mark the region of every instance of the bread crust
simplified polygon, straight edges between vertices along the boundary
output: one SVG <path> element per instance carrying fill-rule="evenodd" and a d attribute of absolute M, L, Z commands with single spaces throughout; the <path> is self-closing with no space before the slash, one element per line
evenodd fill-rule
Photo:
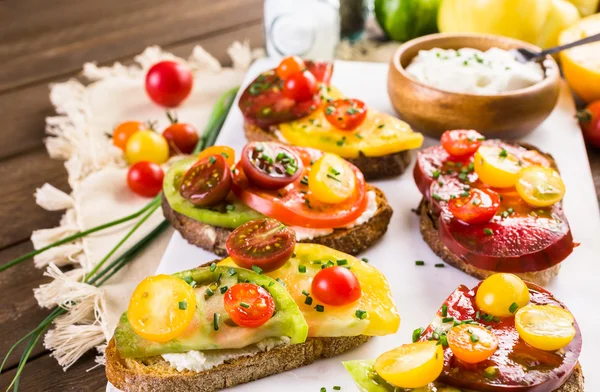
<path fill-rule="evenodd" d="M 211 392 L 245 383 L 304 366 L 310 364 L 316 360 L 335 356 L 350 350 L 368 341 L 371 337 L 361 335 L 352 337 L 308 338 L 305 343 L 275 347 L 269 351 L 231 360 L 213 368 L 202 372 L 185 371 L 180 372 L 173 368 L 159 356 L 143 360 L 123 358 L 116 349 L 114 338 L 110 341 L 106 350 L 106 376 L 113 386 L 125 392 L 170 392 L 179 391 L 202 392 Z"/>
<path fill-rule="evenodd" d="M 351 255 L 356 255 L 373 245 L 376 241 L 384 235 L 390 222 L 393 211 L 382 191 L 374 186 L 367 185 L 367 191 L 373 190 L 376 194 L 378 209 L 373 217 L 367 222 L 349 229 L 335 229 L 333 233 L 308 240 L 299 241 L 305 243 L 317 243 Z M 188 217 L 173 210 L 163 195 L 162 207 L 164 216 L 182 236 L 191 244 L 212 252 L 219 256 L 227 256 L 225 245 L 226 239 L 232 230 L 211 226 Z"/>
<path fill-rule="evenodd" d="M 412 158 L 412 154 L 411 150 L 407 150 L 391 154 L 375 157 L 368 157 L 361 154 L 358 158 L 344 158 L 357 167 L 363 174 L 366 180 L 373 180 L 397 176 L 401 174 L 407 169 L 411 162 Z M 276 141 L 281 142 L 272 131 L 265 130 L 250 123 L 245 120 L 244 125 L 245 135 L 248 141 Z"/>

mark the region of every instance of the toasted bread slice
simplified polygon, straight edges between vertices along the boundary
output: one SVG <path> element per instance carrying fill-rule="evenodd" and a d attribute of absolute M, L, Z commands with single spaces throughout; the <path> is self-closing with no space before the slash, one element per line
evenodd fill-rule
<path fill-rule="evenodd" d="M 378 209 L 373 217 L 366 223 L 347 229 L 336 229 L 329 235 L 314 238 L 310 240 L 303 240 L 299 242 L 317 243 L 355 256 L 369 247 L 386 233 L 393 211 L 382 191 L 372 185 L 367 185 L 367 190 L 373 190 L 376 194 Z M 226 239 L 232 230 L 211 226 L 188 217 L 173 210 L 163 196 L 162 208 L 165 218 L 170 221 L 173 226 L 189 243 L 214 253 L 219 256 L 227 256 L 225 245 Z"/>
<path fill-rule="evenodd" d="M 357 167 L 363 174 L 366 180 L 372 180 L 397 176 L 403 173 L 410 164 L 412 156 L 410 149 L 392 154 L 376 157 L 369 157 L 362 155 L 357 158 L 344 158 Z M 245 121 L 244 128 L 246 137 L 248 141 L 276 141 L 281 142 L 272 131 L 265 130 Z"/>
<path fill-rule="evenodd" d="M 437 226 L 437 220 L 431 213 L 430 202 L 425 198 L 423 198 L 416 212 L 420 215 L 420 231 L 424 240 L 434 252 L 438 256 L 447 263 L 461 270 L 470 275 L 482 280 L 494 274 L 494 271 L 485 270 L 477 268 L 469 264 L 454 254 L 442 243 Z M 532 282 L 545 287 L 559 273 L 561 262 L 551 267 L 540 271 L 515 274 L 524 280 Z M 524 143 L 506 142 L 518 145 L 529 150 L 533 150 L 538 152 L 549 160 L 553 169 L 558 170 L 556 163 L 552 156 L 529 144 Z"/>
<path fill-rule="evenodd" d="M 161 357 L 154 357 L 142 359 L 132 359 L 122 357 L 117 350 L 113 338 L 109 343 L 106 352 L 106 374 L 109 381 L 117 388 L 125 392 L 141 391 L 166 392 L 188 391 L 193 392 L 212 392 L 259 379 L 307 365 L 319 359 L 332 357 L 353 349 L 369 340 L 368 336 L 361 335 L 352 337 L 308 338 L 305 343 L 277 347 L 265 352 L 230 360 L 209 370 L 200 372 L 186 371 L 180 372 L 173 368 Z"/>

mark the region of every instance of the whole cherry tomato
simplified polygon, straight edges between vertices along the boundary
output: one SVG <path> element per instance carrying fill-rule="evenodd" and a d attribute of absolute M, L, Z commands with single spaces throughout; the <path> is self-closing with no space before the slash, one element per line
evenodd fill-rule
<path fill-rule="evenodd" d="M 481 145 L 481 141 L 485 139 L 481 134 L 473 130 L 451 130 L 443 133 L 441 137 L 441 143 L 445 150 L 451 155 L 455 157 L 465 157 L 473 155 Z"/>
<path fill-rule="evenodd" d="M 172 61 L 162 61 L 153 65 L 146 74 L 145 85 L 146 90 L 150 98 L 159 105 L 166 107 L 176 107 L 190 94 L 193 84 L 193 76 L 189 68 L 183 64 Z"/>
<path fill-rule="evenodd" d="M 348 268 L 337 266 L 321 269 L 314 277 L 311 286 L 311 292 L 317 300 L 327 305 L 337 306 L 341 306 L 349 304 L 359 299 L 362 293 L 360 283 L 354 274 Z"/>
<path fill-rule="evenodd" d="M 583 110 L 579 112 L 577 116 L 579 120 L 583 133 L 585 140 L 590 144 L 600 149 L 600 101 L 596 101 L 591 103 Z"/>
<path fill-rule="evenodd" d="M 161 167 L 157 163 L 146 161 L 140 161 L 131 166 L 128 171 L 127 178 L 127 182 L 130 189 L 137 194 L 146 197 L 154 197 L 161 191 L 164 177 L 164 173 Z"/>
<path fill-rule="evenodd" d="M 113 144 L 118 147 L 125 152 L 127 142 L 132 135 L 137 132 L 148 128 L 142 123 L 137 121 L 127 121 L 117 125 L 113 132 Z"/>
<path fill-rule="evenodd" d="M 198 142 L 199 138 L 197 130 L 192 125 L 185 123 L 179 123 L 177 118 L 168 113 L 168 116 L 172 124 L 164 130 L 162 134 L 169 144 L 171 155 L 186 154 L 192 153 Z"/>
<path fill-rule="evenodd" d="M 225 293 L 223 298 L 225 309 L 233 322 L 241 327 L 254 328 L 259 327 L 267 322 L 272 316 L 275 310 L 275 303 L 273 298 L 265 288 L 251 283 L 238 283 L 229 288 Z"/>
<path fill-rule="evenodd" d="M 348 130 L 348 131 L 356 129 L 365 119 L 367 114 L 367 109 L 365 103 L 357 99 L 338 99 L 326 106 L 324 110 L 327 121 L 335 127 L 342 130 Z"/>
<path fill-rule="evenodd" d="M 283 80 L 287 80 L 291 76 L 298 73 L 302 72 L 306 67 L 305 63 L 300 57 L 296 56 L 290 56 L 285 58 L 284 58 L 276 69 L 277 76 Z"/>
<path fill-rule="evenodd" d="M 150 130 L 146 130 L 137 132 L 131 136 L 127 142 L 125 152 L 125 156 L 128 162 L 132 164 L 142 161 L 149 161 L 161 164 L 167 161 L 169 157 L 169 147 L 166 140 L 162 135 Z"/>
<path fill-rule="evenodd" d="M 494 191 L 487 189 L 486 190 L 474 188 L 469 191 L 469 195 L 448 200 L 448 205 L 449 211 L 458 219 L 469 224 L 480 224 L 489 222 L 496 213 L 500 207 L 500 196 Z"/>
<path fill-rule="evenodd" d="M 314 75 L 306 70 L 289 76 L 284 82 L 282 92 L 285 97 L 295 100 L 297 102 L 310 101 L 317 92 L 318 88 L 316 79 Z"/>

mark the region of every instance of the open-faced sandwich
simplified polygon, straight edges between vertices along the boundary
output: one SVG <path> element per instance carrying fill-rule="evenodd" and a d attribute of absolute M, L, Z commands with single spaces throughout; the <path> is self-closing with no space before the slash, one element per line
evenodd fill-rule
<path fill-rule="evenodd" d="M 305 61 L 295 56 L 284 58 L 277 68 L 264 72 L 251 82 L 240 97 L 239 106 L 244 116 L 246 137 L 251 141 L 263 141 L 276 140 L 298 146 L 312 147 L 327 152 L 334 153 L 349 161 L 361 170 L 367 180 L 399 175 L 409 166 L 411 157 L 410 150 L 421 147 L 423 136 L 419 133 L 413 132 L 409 125 L 392 116 L 367 107 L 362 101 L 345 97 L 329 83 L 334 69 L 332 63 Z"/>
<path fill-rule="evenodd" d="M 251 142 L 243 149 L 240 161 L 234 165 L 234 151 L 227 147 L 212 147 L 202 152 L 199 158 L 184 159 L 174 164 L 166 174 L 163 186 L 163 211 L 166 217 L 188 242 L 222 256 L 227 254 L 225 246 L 230 231 L 251 220 L 264 216 L 276 219 L 293 228 L 299 241 L 322 244 L 347 253 L 355 255 L 369 247 L 386 232 L 392 213 L 391 209 L 383 193 L 377 188 L 366 183 L 362 174 L 355 166 L 334 154 L 321 152 L 311 148 L 290 146 L 275 142 Z"/>
<path fill-rule="evenodd" d="M 293 231 L 276 221 L 265 218 L 245 224 L 233 232 L 228 241 L 232 243 L 231 257 L 199 268 L 170 275 L 160 275 L 147 278 L 138 285 L 131 298 L 128 311 L 122 316 L 106 352 L 106 372 L 108 380 L 122 391 L 188 391 L 211 392 L 310 364 L 315 360 L 340 354 L 365 342 L 371 337 L 392 334 L 399 328 L 400 319 L 392 299 L 387 279 L 374 267 L 351 256 L 317 244 L 296 244 Z M 256 228 L 264 227 L 264 220 L 271 229 L 268 234 Z"/>
<path fill-rule="evenodd" d="M 501 392 L 584 392 L 583 374 L 578 359 L 582 344 L 582 337 L 577 323 L 567 308 L 544 289 L 532 283 L 524 282 L 514 274 L 500 273 L 491 276 L 471 290 L 461 285 L 451 294 L 438 311 L 433 322 L 425 329 L 419 328 L 413 332 L 413 343 L 404 345 L 383 354 L 374 361 L 352 361 L 344 363 L 362 392 L 459 392 L 478 391 Z"/>
<path fill-rule="evenodd" d="M 526 280 L 545 285 L 559 272 L 560 264 L 573 250 L 575 246 L 561 202 L 565 192 L 565 187 L 552 157 L 529 145 L 498 140 L 485 140 L 477 131 L 456 130 L 444 132 L 441 139 L 442 145 L 429 148 L 419 152 L 414 172 L 415 181 L 423 197 L 419 210 L 421 234 L 432 250 L 446 262 L 481 280 L 496 272 L 513 272 Z"/>

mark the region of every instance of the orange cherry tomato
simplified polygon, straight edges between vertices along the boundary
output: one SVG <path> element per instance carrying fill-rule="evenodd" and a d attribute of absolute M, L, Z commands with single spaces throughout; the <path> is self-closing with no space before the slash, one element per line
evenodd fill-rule
<path fill-rule="evenodd" d="M 447 334 L 447 338 L 448 344 L 454 355 L 460 360 L 466 363 L 473 364 L 481 362 L 487 359 L 495 352 L 498 347 L 498 339 L 494 333 L 482 326 L 477 324 L 462 324 L 450 329 Z"/>
<path fill-rule="evenodd" d="M 284 82 L 282 92 L 285 97 L 295 100 L 297 102 L 303 102 L 311 100 L 318 90 L 317 80 L 313 74 L 308 71 L 304 71 L 290 75 Z"/>
<path fill-rule="evenodd" d="M 311 286 L 311 291 L 315 298 L 326 305 L 341 306 L 349 304 L 356 301 L 360 298 L 362 293 L 360 283 L 354 274 L 349 269 L 338 266 L 333 266 L 320 270 L 314 277 Z"/>
<path fill-rule="evenodd" d="M 275 310 L 275 301 L 267 290 L 255 284 L 249 283 L 238 283 L 229 288 L 224 296 L 224 305 L 225 309 L 232 320 L 236 324 L 243 327 L 254 328 L 259 327 L 267 322 L 272 316 Z"/>
<path fill-rule="evenodd" d="M 480 224 L 489 222 L 497 212 L 500 206 L 500 196 L 494 191 L 487 189 L 479 189 L 475 188 L 470 190 L 468 195 L 449 200 L 448 204 L 448 208 L 453 215 L 458 219 L 469 224 Z"/>
<path fill-rule="evenodd" d="M 364 102 L 357 99 L 346 99 L 338 99 L 332 102 L 324 108 L 326 118 L 328 122 L 338 129 L 350 131 L 355 129 L 365 120 L 367 113 L 367 108 Z"/>
<path fill-rule="evenodd" d="M 473 130 L 451 130 L 443 133 L 441 139 L 441 143 L 445 150 L 451 155 L 455 157 L 465 157 L 473 155 L 477 150 L 481 144 L 481 141 L 485 139 L 481 134 Z"/>
<path fill-rule="evenodd" d="M 291 76 L 298 73 L 302 72 L 306 67 L 304 61 L 300 57 L 296 56 L 290 56 L 285 58 L 284 58 L 276 69 L 277 76 L 283 80 L 287 80 Z"/>
<path fill-rule="evenodd" d="M 235 151 L 231 147 L 225 146 L 210 146 L 199 153 L 198 160 L 208 157 L 212 155 L 220 155 L 224 158 L 227 163 L 229 167 L 233 167 L 235 160 Z"/>
<path fill-rule="evenodd" d="M 130 137 L 135 133 L 139 131 L 147 129 L 147 128 L 142 122 L 136 121 L 127 121 L 120 124 L 114 129 L 113 134 L 113 144 L 122 150 L 125 151 L 127 143 Z"/>

